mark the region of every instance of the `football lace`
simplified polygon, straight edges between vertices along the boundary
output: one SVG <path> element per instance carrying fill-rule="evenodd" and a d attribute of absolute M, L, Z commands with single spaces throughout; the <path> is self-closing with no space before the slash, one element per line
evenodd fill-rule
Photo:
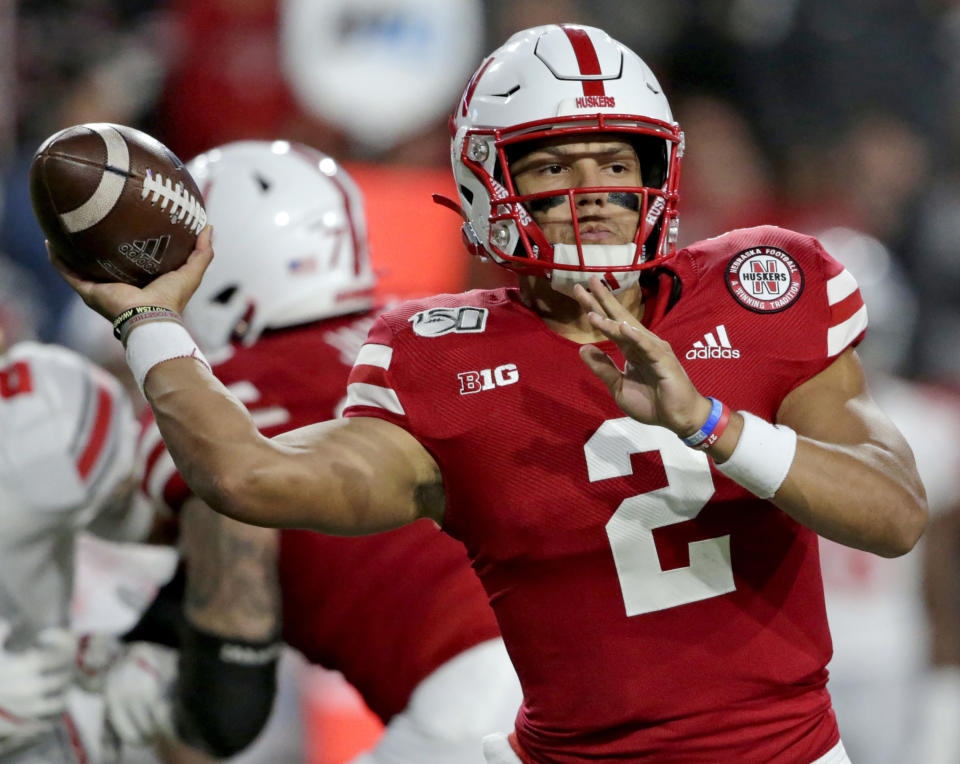
<path fill-rule="evenodd" d="M 167 211 L 167 204 L 171 205 L 169 211 L 171 221 L 181 223 L 193 233 L 198 233 L 205 227 L 207 218 L 206 213 L 201 203 L 184 188 L 183 184 L 179 181 L 174 185 L 169 177 L 164 178 L 161 173 L 154 174 L 150 169 L 146 169 L 142 185 L 141 199 L 146 199 L 147 195 L 153 194 L 150 203 L 154 206 L 159 200 L 161 210 Z"/>

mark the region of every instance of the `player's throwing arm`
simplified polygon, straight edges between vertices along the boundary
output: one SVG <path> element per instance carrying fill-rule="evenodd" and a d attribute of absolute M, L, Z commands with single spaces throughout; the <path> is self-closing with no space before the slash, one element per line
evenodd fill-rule
<path fill-rule="evenodd" d="M 332 421 L 298 429 L 272 440 L 262 436 L 244 406 L 218 381 L 179 318 L 213 256 L 210 228 L 200 234 L 195 248 L 183 266 L 160 276 L 141 289 L 130 284 L 93 282 L 80 277 L 48 243 L 53 264 L 90 307 L 112 321 L 136 307 L 156 308 L 155 320 L 142 319 L 129 333 L 118 327 L 125 342 L 127 361 L 153 410 L 164 441 L 179 470 L 194 493 L 218 511 L 243 522 L 264 526 L 310 528 L 337 535 L 353 535 L 380 531 L 406 524 L 420 517 L 442 518 L 444 498 L 438 468 L 430 455 L 410 434 L 386 421 L 366 418 Z"/>
<path fill-rule="evenodd" d="M 771 499 L 776 506 L 820 535 L 843 544 L 893 558 L 912 549 L 925 527 L 927 511 L 925 494 L 910 451 L 902 436 L 869 396 L 860 363 L 852 349 L 843 353 L 824 371 L 795 388 L 781 403 L 775 425 L 746 412 L 730 412 L 724 404 L 697 391 L 668 343 L 641 325 L 596 278 L 590 279 L 590 291 L 577 286 L 576 297 L 594 325 L 618 346 L 627 362 L 622 372 L 604 352 L 589 344 L 581 349 L 581 358 L 608 388 L 621 410 L 638 421 L 669 428 L 691 446 L 707 451 L 719 471 L 762 498 Z"/>

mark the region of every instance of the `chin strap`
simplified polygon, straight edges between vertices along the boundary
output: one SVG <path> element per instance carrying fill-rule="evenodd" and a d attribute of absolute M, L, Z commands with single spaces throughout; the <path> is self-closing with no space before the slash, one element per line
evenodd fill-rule
<path fill-rule="evenodd" d="M 461 239 L 464 246 L 468 253 L 484 260 L 488 260 L 488 257 L 479 245 L 468 218 L 460 206 L 455 200 L 440 194 L 435 193 L 431 195 L 434 203 L 446 208 L 456 213 L 462 219 L 461 234 Z"/>
<path fill-rule="evenodd" d="M 441 194 L 433 193 L 432 198 L 434 203 L 447 208 L 455 212 L 461 217 L 463 221 L 467 222 L 469 220 L 460 205 L 454 200 Z"/>

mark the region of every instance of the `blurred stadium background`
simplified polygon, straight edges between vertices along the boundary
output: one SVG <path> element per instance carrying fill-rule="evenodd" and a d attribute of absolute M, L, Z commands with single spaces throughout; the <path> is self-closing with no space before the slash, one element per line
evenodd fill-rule
<path fill-rule="evenodd" d="M 280 138 L 304 141 L 342 160 L 366 193 L 372 250 L 385 298 L 504 284 L 504 275 L 465 256 L 454 216 L 431 202 L 431 191 L 455 196 L 449 170 L 446 117 L 480 58 L 516 30 L 540 23 L 573 21 L 600 26 L 637 51 L 659 76 L 688 139 L 681 184 L 682 244 L 738 227 L 770 222 L 814 234 L 839 226 L 862 233 L 882 247 L 905 297 L 872 309 L 871 323 L 883 318 L 901 327 L 903 350 L 888 361 L 886 371 L 936 386 L 949 396 L 960 384 L 960 0 L 924 0 L 505 0 L 0 0 L 0 324 L 9 340 L 32 337 L 69 344 L 110 367 L 122 362 L 109 332 L 71 304 L 72 293 L 49 266 L 28 199 L 26 173 L 33 153 L 44 137 L 67 125 L 93 121 L 129 124 L 153 133 L 184 159 L 231 139 Z M 358 701 L 332 676 L 297 666 L 301 698 L 276 712 L 301 731 L 265 760 L 338 764 L 378 732 Z M 947 637 L 940 657 L 960 651 Z M 943 463 L 956 464 L 958 453 L 944 453 Z"/>

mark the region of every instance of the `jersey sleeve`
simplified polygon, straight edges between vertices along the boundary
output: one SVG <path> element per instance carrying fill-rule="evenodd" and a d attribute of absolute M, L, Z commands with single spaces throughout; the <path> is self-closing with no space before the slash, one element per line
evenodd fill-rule
<path fill-rule="evenodd" d="M 762 342 L 774 366 L 768 373 L 782 377 L 784 395 L 823 371 L 848 349 L 857 346 L 865 336 L 868 324 L 867 309 L 854 276 L 837 260 L 830 255 L 816 238 L 776 227 L 762 227 L 760 242 L 773 244 L 764 250 L 787 264 L 787 270 L 792 273 L 794 268 L 802 272 L 802 288 L 798 297 L 780 312 L 758 314 L 760 330 L 757 338 Z"/>
<path fill-rule="evenodd" d="M 826 355 L 831 359 L 839 355 L 847 349 L 860 343 L 865 335 L 868 324 L 867 309 L 855 278 L 850 271 L 823 249 L 819 242 L 815 242 L 820 255 L 825 284 L 825 293 L 828 313 L 826 324 Z"/>
<path fill-rule="evenodd" d="M 762 373 L 776 380 L 773 388 L 783 396 L 829 366 L 846 350 L 857 345 L 864 338 L 868 323 L 867 309 L 853 274 L 827 252 L 815 237 L 772 226 L 741 229 L 698 244 L 705 269 L 704 290 L 723 284 L 725 296 L 707 300 L 718 324 L 722 324 L 727 336 L 743 344 L 738 349 L 743 359 L 754 359 L 763 366 Z"/>
<path fill-rule="evenodd" d="M 23 342 L 15 347 L 0 361 L 0 430 L 11 435 L 0 442 L 0 472 L 29 506 L 39 510 L 72 510 L 74 524 L 82 527 L 95 516 L 102 505 L 131 474 L 136 427 L 130 401 L 120 383 L 107 373 L 84 358 L 64 348 Z"/>
<path fill-rule="evenodd" d="M 398 350 L 394 334 L 383 316 L 380 316 L 371 328 L 366 341 L 358 354 L 348 379 L 347 388 L 347 401 L 342 416 L 370 416 L 385 419 L 408 430 L 412 429 L 408 413 L 401 400 L 404 392 L 396 371 L 397 366 L 394 357 Z"/>

